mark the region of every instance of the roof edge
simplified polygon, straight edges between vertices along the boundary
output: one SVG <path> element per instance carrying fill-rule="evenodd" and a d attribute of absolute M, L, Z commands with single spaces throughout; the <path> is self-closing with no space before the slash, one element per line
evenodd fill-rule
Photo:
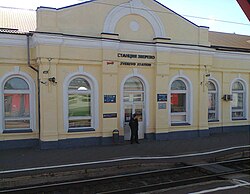
<path fill-rule="evenodd" d="M 239 52 L 250 53 L 250 49 L 244 48 L 230 47 L 223 46 L 219 46 L 211 45 L 211 48 L 213 48 L 217 50 L 224 51 L 232 51 Z"/>
<path fill-rule="evenodd" d="M 155 2 L 160 5 L 166 9 L 167 9 L 175 14 L 188 22 L 195 26 L 199 28 L 201 26 L 199 26 L 193 22 L 189 20 L 183 16 L 174 11 L 161 3 L 156 0 L 152 0 Z"/>
<path fill-rule="evenodd" d="M 82 3 L 73 4 L 71 5 L 58 8 L 43 6 L 39 6 L 37 9 L 37 10 L 42 9 L 48 9 L 57 11 L 73 7 L 89 3 L 96 1 L 97 0 L 88 0 L 90 1 L 80 2 Z"/>
<path fill-rule="evenodd" d="M 0 6 L 0 8 L 9 9 L 21 10 L 30 11 L 37 11 L 34 9 L 30 9 L 22 8 L 14 7 L 4 6 Z"/>

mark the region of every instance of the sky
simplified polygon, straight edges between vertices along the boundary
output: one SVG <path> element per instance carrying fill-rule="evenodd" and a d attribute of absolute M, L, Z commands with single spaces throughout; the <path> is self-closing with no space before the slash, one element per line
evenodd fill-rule
<path fill-rule="evenodd" d="M 236 0 L 159 0 L 157 1 L 196 24 L 200 26 L 205 26 L 209 27 L 209 30 L 223 32 L 241 34 L 246 35 L 250 35 L 250 23 L 244 13 L 241 9 Z M 57 8 L 63 7 L 78 3 L 84 2 L 84 0 L 0 0 L 0 6 L 11 7 L 23 8 L 36 10 L 36 8 L 41 6 Z"/>

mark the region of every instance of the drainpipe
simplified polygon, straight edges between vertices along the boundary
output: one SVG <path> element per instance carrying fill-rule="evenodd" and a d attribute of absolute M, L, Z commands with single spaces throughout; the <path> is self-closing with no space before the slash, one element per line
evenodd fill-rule
<path fill-rule="evenodd" d="M 30 37 L 34 34 L 30 33 L 28 33 L 26 34 L 27 38 L 27 63 L 29 67 L 38 73 L 39 71 L 35 68 L 32 66 L 31 67 L 30 60 Z"/>
<path fill-rule="evenodd" d="M 41 122 L 40 119 L 41 121 L 40 110 L 40 86 L 39 73 L 39 69 L 34 68 L 31 64 L 30 61 L 30 37 L 34 36 L 33 35 L 32 33 L 28 33 L 26 34 L 27 38 L 27 63 L 29 67 L 37 73 L 37 82 L 38 98 L 37 96 L 38 102 L 38 123 L 39 137 L 39 141 L 41 138 L 40 139 L 41 135 L 41 129 L 40 131 L 41 126 Z"/>

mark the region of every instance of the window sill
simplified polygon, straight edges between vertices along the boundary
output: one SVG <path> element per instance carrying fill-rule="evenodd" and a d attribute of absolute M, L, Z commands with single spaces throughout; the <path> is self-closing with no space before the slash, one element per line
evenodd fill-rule
<path fill-rule="evenodd" d="M 88 132 L 95 131 L 95 129 L 93 128 L 78 128 L 76 129 L 68 129 L 69 134 L 70 133 L 83 132 Z"/>
<path fill-rule="evenodd" d="M 32 129 L 16 129 L 12 130 L 3 130 L 4 135 L 6 133 L 10 133 L 8 134 L 13 133 L 31 133 L 32 131 Z"/>
<path fill-rule="evenodd" d="M 236 119 L 232 119 L 232 121 L 236 121 L 247 120 L 246 118 L 234 118 Z"/>
<path fill-rule="evenodd" d="M 219 122 L 219 120 L 209 120 L 208 122 L 210 123 L 215 122 Z"/>
<path fill-rule="evenodd" d="M 171 126 L 189 126 L 191 124 L 187 123 L 171 123 Z"/>

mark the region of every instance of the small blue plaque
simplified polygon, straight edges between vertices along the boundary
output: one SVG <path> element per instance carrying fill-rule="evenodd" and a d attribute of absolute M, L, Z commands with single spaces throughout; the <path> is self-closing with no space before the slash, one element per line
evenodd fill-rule
<path fill-rule="evenodd" d="M 158 107 L 159 111 L 161 109 L 166 109 L 167 106 L 166 103 L 158 103 Z"/>
<path fill-rule="evenodd" d="M 104 95 L 104 103 L 116 103 L 116 95 Z"/>
<path fill-rule="evenodd" d="M 157 101 L 160 102 L 166 102 L 167 100 L 167 94 L 157 94 Z"/>

